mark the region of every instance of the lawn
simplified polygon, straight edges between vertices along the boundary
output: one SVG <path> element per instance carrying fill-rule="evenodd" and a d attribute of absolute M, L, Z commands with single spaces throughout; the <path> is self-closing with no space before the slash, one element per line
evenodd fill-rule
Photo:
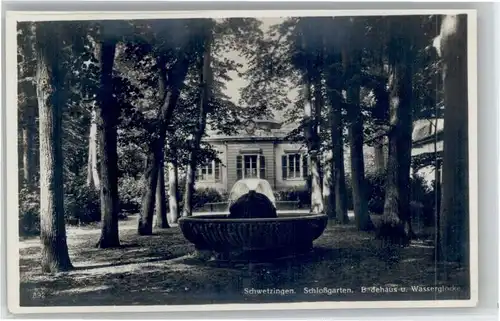
<path fill-rule="evenodd" d="M 101 250 L 94 247 L 99 235 L 98 226 L 82 227 L 68 227 L 68 243 L 74 267 L 73 271 L 51 275 L 42 274 L 39 264 L 40 247 L 38 238 L 23 239 L 20 243 L 21 306 L 159 305 L 172 304 L 239 303 L 309 301 L 376 300 L 467 299 L 469 295 L 467 284 L 468 275 L 465 269 L 453 265 L 441 266 L 434 263 L 434 248 L 431 240 L 414 240 L 409 248 L 386 248 L 370 233 L 358 232 L 353 224 L 342 226 L 329 224 L 323 235 L 315 241 L 313 251 L 307 255 L 274 263 L 242 264 L 230 265 L 214 262 L 202 262 L 191 255 L 194 249 L 184 238 L 178 227 L 155 231 L 154 236 L 138 236 L 136 232 L 136 218 L 132 216 L 120 223 L 121 248 Z M 286 290 L 287 294 L 250 294 L 251 289 L 275 289 Z M 437 289 L 416 289 L 411 286 L 438 286 L 445 285 L 453 288 L 442 292 Z M 312 294 L 303 288 L 325 288 L 332 289 L 327 293 Z M 444 281 L 437 277 L 444 268 L 451 272 L 448 279 Z M 377 287 L 362 294 L 362 288 Z M 395 290 L 399 292 L 383 293 Z"/>

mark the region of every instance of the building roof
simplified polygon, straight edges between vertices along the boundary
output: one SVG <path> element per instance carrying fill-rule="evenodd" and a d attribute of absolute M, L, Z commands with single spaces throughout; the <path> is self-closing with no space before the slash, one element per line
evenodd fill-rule
<path fill-rule="evenodd" d="M 247 123 L 233 135 L 218 134 L 216 131 L 208 129 L 207 134 L 206 141 L 223 141 L 227 140 L 240 141 L 245 140 L 262 141 L 283 140 L 296 126 L 296 124 L 287 124 L 272 118 L 262 118 L 251 120 L 254 124 L 250 127 Z M 435 138 L 435 119 L 422 119 L 420 120 L 414 121 L 413 126 L 412 139 L 414 148 L 418 148 L 433 142 Z M 437 119 L 437 128 L 438 140 L 442 140 L 442 135 L 444 127 L 444 119 Z"/>
<path fill-rule="evenodd" d="M 222 141 L 229 140 L 233 141 L 250 140 L 262 141 L 263 140 L 269 141 L 270 140 L 283 140 L 290 131 L 294 128 L 290 126 L 283 126 L 283 122 L 270 117 L 262 117 L 253 119 L 245 123 L 242 128 L 238 129 L 236 134 L 230 135 L 219 134 L 215 131 L 207 128 L 207 134 L 206 141 Z"/>
<path fill-rule="evenodd" d="M 436 119 L 422 119 L 414 122 L 413 125 L 412 140 L 414 145 L 418 145 L 422 143 L 426 143 L 429 139 L 433 139 L 436 132 Z M 437 119 L 437 134 L 439 135 L 443 132 L 444 126 L 444 119 L 440 118 L 442 119 Z"/>
<path fill-rule="evenodd" d="M 437 119 L 437 127 L 435 119 L 424 119 L 422 120 L 418 120 L 414 122 L 412 137 L 413 144 L 411 153 L 413 157 L 414 156 L 431 153 L 438 153 L 442 152 L 443 148 L 443 142 L 442 137 L 444 126 L 444 119 Z"/>

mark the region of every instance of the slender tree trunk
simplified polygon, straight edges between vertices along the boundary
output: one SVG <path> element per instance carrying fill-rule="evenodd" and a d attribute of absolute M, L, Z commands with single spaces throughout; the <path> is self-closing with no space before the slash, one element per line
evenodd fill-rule
<path fill-rule="evenodd" d="M 440 227 L 440 260 L 450 262 L 456 262 L 467 266 L 469 261 L 469 208 L 468 181 L 469 177 L 468 160 L 468 96 L 467 73 L 467 15 L 457 15 L 455 16 L 446 16 L 443 20 L 441 27 L 440 53 L 443 59 L 443 72 L 445 111 L 444 118 L 444 143 L 442 171 L 443 175 Z"/>
<path fill-rule="evenodd" d="M 160 164 L 160 168 L 158 172 L 157 186 L 156 191 L 156 228 L 170 228 L 167 218 L 167 208 L 166 199 L 165 182 L 164 175 L 165 177 L 164 166 L 164 157 L 161 158 Z"/>
<path fill-rule="evenodd" d="M 304 123 L 306 124 L 305 132 L 305 136 L 310 155 L 311 187 L 311 213 L 317 214 L 319 213 L 323 213 L 324 209 L 321 178 L 321 167 L 319 153 L 319 149 L 320 139 L 318 134 L 316 112 L 313 113 L 313 106 L 311 94 L 311 80 L 305 79 L 303 87 L 305 99 Z"/>
<path fill-rule="evenodd" d="M 330 163 L 330 167 L 332 179 L 332 183 L 334 187 L 335 203 L 335 220 L 341 224 L 345 224 L 349 221 L 347 213 L 347 192 L 345 180 L 344 154 L 343 131 L 344 128 L 342 120 L 342 108 L 343 98 L 341 93 L 342 91 L 342 83 L 338 81 L 338 77 L 343 77 L 337 73 L 331 73 L 327 80 L 330 105 L 329 113 L 330 121 L 330 135 L 332 150 L 332 160 Z"/>
<path fill-rule="evenodd" d="M 159 170 L 168 126 L 174 112 L 180 92 L 188 71 L 189 63 L 185 57 L 179 59 L 168 73 L 168 78 L 164 60 L 160 56 L 157 60 L 158 64 L 159 80 L 159 96 L 161 97 L 162 105 L 158 112 L 158 124 L 152 127 L 156 138 L 150 143 L 148 155 L 146 162 L 146 168 L 144 176 L 145 188 L 143 192 L 142 199 L 141 209 L 138 220 L 138 235 L 152 235 L 156 190 Z"/>
<path fill-rule="evenodd" d="M 350 145 L 350 159 L 353 200 L 355 219 L 358 229 L 366 231 L 374 228 L 373 224 L 370 218 L 368 210 L 368 205 L 366 193 L 365 171 L 363 147 L 363 122 L 360 105 L 359 104 L 359 87 L 355 87 L 348 89 L 347 94 L 348 101 L 350 104 L 349 108 L 350 118 L 350 124 L 348 128 L 348 134 Z"/>
<path fill-rule="evenodd" d="M 349 222 L 347 214 L 347 192 L 345 180 L 344 154 L 343 133 L 343 128 L 341 118 L 341 110 L 340 106 L 332 105 L 331 116 L 331 128 L 332 150 L 333 153 L 331 165 L 332 177 L 335 190 L 335 212 L 336 221 L 341 224 L 345 224 Z"/>
<path fill-rule="evenodd" d="M 200 147 L 202 137 L 205 131 L 206 123 L 206 116 L 208 112 L 211 94 L 212 78 L 211 62 L 212 30 L 205 40 L 205 46 L 204 53 L 200 68 L 200 97 L 198 121 L 197 128 L 192 143 L 190 156 L 186 178 L 186 185 L 184 197 L 184 204 L 182 216 L 187 217 L 192 215 L 193 209 L 192 202 L 195 185 L 195 176 L 197 163 L 197 159 Z"/>
<path fill-rule="evenodd" d="M 390 67 L 390 77 L 389 81 L 390 93 L 390 122 L 389 145 L 386 182 L 386 192 L 381 226 L 379 230 L 379 237 L 388 241 L 404 245 L 408 244 L 412 233 L 410 221 L 410 183 L 412 118 L 412 108 L 411 104 L 412 94 L 412 60 L 409 52 L 403 52 L 397 56 Z"/>
<path fill-rule="evenodd" d="M 117 129 L 119 113 L 113 97 L 113 82 L 112 73 L 116 48 L 116 43 L 112 40 L 103 40 L 100 45 L 100 66 L 101 70 L 100 79 L 100 87 L 98 95 L 99 113 L 99 128 L 100 132 L 98 145 L 100 150 L 101 160 L 100 168 L 101 174 L 100 191 L 102 224 L 101 235 L 96 247 L 105 248 L 116 247 L 120 246 L 118 223 L 119 208 L 118 187 L 118 166 L 117 143 Z"/>
<path fill-rule="evenodd" d="M 363 122 L 363 118 L 360 105 L 360 83 L 354 78 L 360 74 L 360 57 L 358 53 L 352 53 L 348 56 L 346 52 L 343 56 L 344 69 L 346 76 L 347 91 L 346 94 L 348 106 L 347 109 L 349 121 L 348 132 L 348 137 L 350 145 L 350 156 L 351 180 L 354 212 L 356 225 L 359 230 L 367 231 L 375 228 L 369 216 L 365 182 L 365 171 L 363 147 L 364 143 Z"/>
<path fill-rule="evenodd" d="M 94 189 L 99 190 L 100 188 L 100 181 L 98 169 L 97 164 L 97 124 L 96 120 L 97 116 L 95 109 L 93 108 L 92 112 L 92 116 L 89 134 L 89 140 L 87 172 L 87 186 Z"/>
<path fill-rule="evenodd" d="M 196 159 L 196 151 L 192 151 L 189 158 L 188 166 L 186 170 L 186 174 L 185 191 L 183 197 L 183 207 L 182 216 L 187 217 L 191 216 L 193 211 L 193 206 L 192 201 L 195 190 L 195 185 Z"/>
<path fill-rule="evenodd" d="M 138 223 L 138 231 L 139 235 L 151 235 L 153 230 L 153 218 L 156 199 L 156 189 L 158 185 L 158 174 L 159 174 L 161 155 L 160 138 L 154 141 L 150 147 L 147 159 L 147 165 L 145 174 L 143 178 L 146 185 L 142 197 L 141 210 Z M 165 137 L 162 137 L 164 142 Z"/>
<path fill-rule="evenodd" d="M 313 99 L 313 94 L 312 89 L 315 79 L 317 85 L 319 76 L 317 71 L 308 59 L 306 59 L 306 71 L 302 76 L 302 85 L 304 100 L 304 114 L 303 118 L 304 128 L 304 135 L 310 158 L 310 173 L 311 177 L 310 181 L 311 197 L 311 213 L 316 214 L 323 213 L 325 208 L 323 198 L 321 170 L 320 148 L 321 144 L 319 132 L 319 121 L 321 118 L 321 104 L 322 100 Z M 302 51 L 307 52 L 311 49 L 308 41 L 308 37 L 303 32 L 302 37 Z M 306 32 L 311 29 L 311 25 L 306 25 Z M 318 88 L 313 88 L 318 93 L 317 98 L 320 94 Z M 313 78 L 316 73 L 316 79 Z"/>
<path fill-rule="evenodd" d="M 169 208 L 171 221 L 176 224 L 179 217 L 178 194 L 178 170 L 177 166 L 175 162 L 169 164 L 168 168 L 169 188 Z"/>
<path fill-rule="evenodd" d="M 320 161 L 318 155 L 318 151 L 314 149 L 310 151 L 311 169 L 311 213 L 318 214 L 323 213 L 324 209 L 323 201 L 322 196 L 321 176 L 320 172 L 321 168 Z"/>
<path fill-rule="evenodd" d="M 386 88 L 386 82 L 382 82 L 373 88 L 376 101 L 374 113 L 374 121 L 379 124 L 387 124 L 389 121 L 389 94 Z M 388 129 L 380 128 L 374 133 L 377 137 L 374 141 L 374 157 L 376 174 L 384 175 L 386 171 L 386 167 L 387 151 L 385 145 L 385 136 L 384 134 Z M 379 74 L 384 76 L 388 75 L 384 67 L 384 63 L 380 63 L 379 70 Z M 382 128 L 386 126 L 378 126 Z"/>
<path fill-rule="evenodd" d="M 37 33 L 37 67 L 36 71 L 37 89 L 37 94 L 39 113 L 40 153 L 40 224 L 41 256 L 42 271 L 51 273 L 69 270 L 72 266 L 68 252 L 65 227 L 64 214 L 63 167 L 62 134 L 62 110 L 64 103 L 60 87 L 64 81 L 64 76 L 60 66 L 58 36 L 53 34 L 53 26 L 39 26 Z"/>
<path fill-rule="evenodd" d="M 385 157 L 383 141 L 383 137 L 376 140 L 374 146 L 374 156 L 375 170 L 377 174 L 384 174 L 386 165 L 385 164 Z"/>
<path fill-rule="evenodd" d="M 323 187 L 322 191 L 323 195 L 324 208 L 325 214 L 334 219 L 336 214 L 335 209 L 335 190 L 334 180 L 332 176 L 332 169 L 331 171 L 332 166 L 330 166 L 330 162 L 332 162 L 331 158 L 332 154 L 330 153 L 325 161 L 328 166 L 324 166 Z"/>

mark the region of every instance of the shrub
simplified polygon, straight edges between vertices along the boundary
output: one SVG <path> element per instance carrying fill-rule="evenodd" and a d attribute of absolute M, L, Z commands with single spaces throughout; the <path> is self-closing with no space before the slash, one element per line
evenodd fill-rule
<path fill-rule="evenodd" d="M 66 222 L 69 224 L 84 223 L 82 224 L 100 221 L 100 206 L 99 191 L 88 188 L 82 179 L 76 178 L 73 182 L 66 184 L 64 191 L 64 214 Z M 19 235 L 26 236 L 38 235 L 40 231 L 40 193 L 39 188 L 29 192 L 27 189 L 22 189 L 19 194 Z"/>
<path fill-rule="evenodd" d="M 120 177 L 118 185 L 120 204 L 122 211 L 127 212 L 138 212 L 140 208 L 142 194 L 143 188 L 143 182 L 141 179 L 137 179 L 133 177 L 127 176 Z"/>
<path fill-rule="evenodd" d="M 275 195 L 276 201 L 298 201 L 299 203 L 299 207 L 305 207 L 310 206 L 311 202 L 311 196 L 309 190 L 304 188 L 293 188 L 293 187 L 288 189 L 280 191 L 275 192 Z"/>
<path fill-rule="evenodd" d="M 194 209 L 203 207 L 203 205 L 207 203 L 222 202 L 226 201 L 227 199 L 228 198 L 224 199 L 223 195 L 216 189 L 212 188 L 201 188 L 203 189 L 198 189 L 194 191 L 193 198 L 193 207 Z"/>
<path fill-rule="evenodd" d="M 26 189 L 22 189 L 19 194 L 19 235 L 22 236 L 38 235 L 40 231 L 40 196 L 39 191 L 31 192 Z"/>
<path fill-rule="evenodd" d="M 420 220 L 425 226 L 429 226 L 433 224 L 434 216 L 435 197 L 434 188 L 434 183 L 432 186 L 428 186 L 425 181 L 421 176 L 416 175 L 412 177 L 411 182 L 410 191 L 411 189 L 411 200 L 422 209 L 419 211 L 413 213 L 417 216 L 412 217 L 412 219 Z"/>
<path fill-rule="evenodd" d="M 353 199 L 352 180 L 350 175 L 346 175 L 346 194 L 347 208 L 352 211 L 354 209 L 353 200 Z"/>
<path fill-rule="evenodd" d="M 428 226 L 432 224 L 434 216 L 434 208 L 435 200 L 434 187 L 429 187 L 421 176 L 416 175 L 410 178 L 410 198 L 412 210 L 412 220 L 421 220 L 424 225 Z M 367 174 L 366 179 L 368 203 L 369 211 L 375 214 L 382 214 L 384 209 L 385 191 L 385 174 L 373 174 Z"/>
<path fill-rule="evenodd" d="M 80 223 L 81 224 L 85 224 L 100 221 L 101 217 L 100 208 L 100 198 L 99 191 L 90 188 L 85 185 L 78 186 L 71 186 L 65 194 L 64 207 L 66 221 L 70 224 Z"/>
<path fill-rule="evenodd" d="M 377 214 L 381 214 L 383 213 L 385 194 L 385 179 L 386 175 L 379 173 L 367 173 L 365 178 L 366 190 L 366 194 L 368 201 L 368 210 L 372 213 Z"/>
<path fill-rule="evenodd" d="M 227 193 L 222 193 L 218 190 L 214 188 L 199 188 L 195 190 L 193 196 L 193 209 L 197 209 L 203 207 L 206 203 L 225 202 L 227 201 L 228 197 Z M 185 191 L 186 181 L 184 177 L 179 178 L 178 185 L 178 195 L 179 211 L 181 212 L 183 208 L 184 204 L 184 195 Z"/>

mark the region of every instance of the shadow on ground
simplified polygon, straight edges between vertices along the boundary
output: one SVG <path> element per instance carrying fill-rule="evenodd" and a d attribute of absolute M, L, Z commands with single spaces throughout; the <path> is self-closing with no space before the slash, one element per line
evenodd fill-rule
<path fill-rule="evenodd" d="M 229 264 L 213 262 L 202 262 L 190 256 L 194 249 L 184 238 L 177 227 L 158 231 L 152 236 L 136 236 L 135 220 L 128 220 L 120 223 L 122 248 L 104 250 L 95 248 L 99 229 L 81 231 L 73 228 L 68 230 L 68 242 L 73 263 L 75 267 L 73 271 L 51 275 L 43 275 L 39 266 L 39 242 L 35 239 L 22 240 L 20 249 L 21 295 L 21 306 L 155 305 L 179 304 L 238 303 L 313 301 L 468 299 L 467 270 L 452 266 L 440 267 L 433 263 L 434 248 L 423 242 L 417 242 L 406 248 L 382 248 L 371 234 L 358 232 L 353 225 L 343 226 L 329 225 L 322 236 L 315 242 L 315 248 L 311 253 L 292 259 L 282 260 L 272 264 Z M 448 279 L 443 281 L 440 272 L 444 268 L 451 272 Z M 416 289 L 411 286 L 438 286 L 432 289 Z M 442 285 L 454 288 L 442 291 Z M 268 294 L 257 294 L 259 290 L 266 290 Z"/>

